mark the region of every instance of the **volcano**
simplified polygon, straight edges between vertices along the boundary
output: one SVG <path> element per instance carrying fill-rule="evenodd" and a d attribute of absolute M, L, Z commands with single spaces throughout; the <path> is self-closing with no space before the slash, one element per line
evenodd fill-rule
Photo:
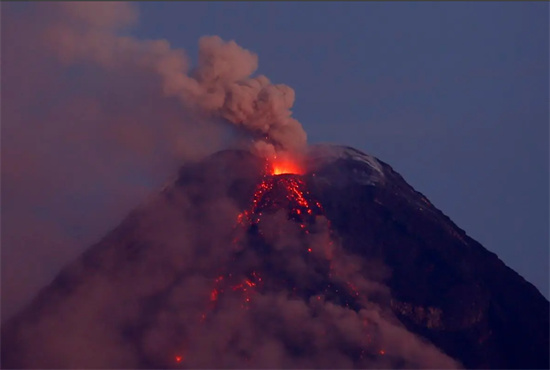
<path fill-rule="evenodd" d="M 120 225 L 68 266 L 26 308 L 7 323 L 2 330 L 2 366 L 10 368 L 262 368 L 463 368 L 549 368 L 549 303 L 537 289 L 463 231 L 384 162 L 350 147 L 330 145 L 311 146 L 303 163 L 273 166 L 245 150 L 227 150 L 182 167 L 175 181 L 130 214 Z"/>

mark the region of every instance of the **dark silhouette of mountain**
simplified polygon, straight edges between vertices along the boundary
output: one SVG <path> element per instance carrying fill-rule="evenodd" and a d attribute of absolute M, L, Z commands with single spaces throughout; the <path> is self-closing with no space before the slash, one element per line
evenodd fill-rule
<path fill-rule="evenodd" d="M 366 163 L 341 158 L 321 168 L 316 177 L 344 179 L 338 187 L 318 180 L 311 185 L 312 192 L 319 197 L 335 230 L 343 239 L 343 246 L 368 259 L 379 258 L 392 268 L 392 275 L 387 283 L 392 291 L 392 309 L 410 330 L 428 339 L 452 357 L 459 359 L 467 368 L 549 368 L 549 303 L 536 288 L 507 266 L 495 255 L 470 237 L 409 184 L 388 165 L 380 161 L 383 177 L 378 184 L 363 184 L 357 181 L 357 173 L 376 178 L 380 174 Z"/>
<path fill-rule="evenodd" d="M 392 367 L 549 368 L 549 303 L 537 289 L 464 232 L 385 163 L 352 148 L 327 145 L 312 146 L 307 158 L 305 174 L 263 175 L 264 162 L 246 151 L 229 150 L 216 153 L 203 161 L 183 166 L 175 182 L 163 189 L 156 198 L 136 209 L 115 229 L 57 276 L 24 311 L 6 324 L 2 331 L 2 363 L 4 367 L 182 367 L 189 356 L 189 367 L 261 367 Z M 235 328 L 219 350 L 237 354 L 215 361 L 210 353 L 236 317 L 247 318 L 242 327 L 273 337 L 269 351 L 257 343 L 237 344 L 245 335 Z M 332 338 L 320 344 L 315 341 L 319 335 L 305 328 L 311 323 L 320 327 L 319 332 Z M 348 337 L 361 323 L 365 324 L 364 334 Z M 287 323 L 302 312 L 304 320 L 291 324 Z M 240 306 L 231 302 L 232 296 L 241 298 Z M 323 358 L 318 362 L 304 362 L 311 357 Z M 264 307 L 265 297 L 277 297 Z M 210 296 L 207 306 L 198 298 Z M 194 348 L 180 355 L 178 348 Z M 216 322 L 215 330 L 202 329 Z M 284 291 L 284 303 L 277 303 Z M 336 347 L 338 354 L 326 354 Z"/>

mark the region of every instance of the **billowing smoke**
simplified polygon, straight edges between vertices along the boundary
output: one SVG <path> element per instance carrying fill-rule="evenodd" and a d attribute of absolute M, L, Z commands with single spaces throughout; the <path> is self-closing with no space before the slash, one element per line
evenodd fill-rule
<path fill-rule="evenodd" d="M 255 148 L 262 152 L 272 153 L 274 149 L 296 151 L 302 149 L 306 143 L 306 135 L 299 122 L 291 117 L 290 109 L 293 105 L 295 97 L 294 90 L 288 86 L 271 84 L 267 77 L 261 75 L 254 78 L 250 77 L 257 67 L 257 57 L 232 41 L 225 43 L 217 36 L 201 38 L 199 42 L 199 64 L 194 74 L 196 77 L 190 81 L 198 82 L 198 89 L 184 78 L 174 79 L 172 75 L 166 79 L 172 83 L 166 89 L 167 93 L 179 96 L 186 103 L 203 107 L 207 111 L 216 114 L 251 133 L 259 141 L 255 143 Z"/>
<path fill-rule="evenodd" d="M 319 214 L 314 224 L 318 227 L 307 235 L 283 211 L 265 216 L 257 228 L 263 239 L 263 249 L 247 238 L 245 230 L 236 227 L 238 216 L 252 195 L 250 186 L 238 181 L 243 178 L 253 185 L 263 165 L 240 158 L 222 172 L 205 166 L 180 176 L 177 184 L 152 197 L 106 237 L 63 271 L 48 290 L 44 290 L 30 306 L 2 329 L 2 365 L 33 368 L 254 367 L 369 367 L 374 368 L 417 367 L 451 368 L 460 364 L 405 329 L 382 304 L 392 297 L 383 280 L 389 273 L 382 264 L 370 264 L 350 254 L 331 236 L 327 220 Z M 17 274 L 30 274 L 48 265 L 55 266 L 79 254 L 74 241 L 45 243 L 58 233 L 71 240 L 58 225 L 45 225 L 43 219 L 76 220 L 78 225 L 96 224 L 103 215 L 121 218 L 124 210 L 147 192 L 136 185 L 143 177 L 164 178 L 177 164 L 204 156 L 227 143 L 219 121 L 228 122 L 252 141 L 252 150 L 263 155 L 304 150 L 306 135 L 298 122 L 290 116 L 295 94 L 288 86 L 271 84 L 265 76 L 252 76 L 257 67 L 257 56 L 232 42 L 225 42 L 216 36 L 200 38 L 198 66 L 192 68 L 183 51 L 171 48 L 165 40 L 140 40 L 123 34 L 137 19 L 136 9 L 128 3 L 61 2 L 3 9 L 2 131 L 3 141 L 3 254 L 2 307 L 23 288 Z M 94 193 L 110 189 L 112 195 L 92 213 Z M 211 295 L 219 276 L 225 277 L 223 288 Z M 339 293 L 352 298 L 350 306 L 338 301 Z M 77 201 L 84 193 L 88 198 L 82 204 Z M 249 282 L 251 274 L 262 279 Z M 95 225 L 96 232 L 107 225 Z"/>
<path fill-rule="evenodd" d="M 92 61 L 108 68 L 122 69 L 135 66 L 156 73 L 160 79 L 165 96 L 178 98 L 187 109 L 198 110 L 212 117 L 220 117 L 250 134 L 255 140 L 254 146 L 260 153 L 272 155 L 277 149 L 295 151 L 302 150 L 306 143 L 306 135 L 299 122 L 290 116 L 295 97 L 294 90 L 286 85 L 274 85 L 264 76 L 251 77 L 258 67 L 258 59 L 256 55 L 238 45 L 233 41 L 226 42 L 216 36 L 204 36 L 199 41 L 199 55 L 197 67 L 190 71 L 190 65 L 183 51 L 174 49 L 165 40 L 143 41 L 128 37 L 118 36 L 116 32 L 119 27 L 135 20 L 135 11 L 129 4 L 117 3 L 102 5 L 91 3 L 59 3 L 60 21 L 45 31 L 45 38 L 63 60 L 69 63 L 77 61 Z"/>

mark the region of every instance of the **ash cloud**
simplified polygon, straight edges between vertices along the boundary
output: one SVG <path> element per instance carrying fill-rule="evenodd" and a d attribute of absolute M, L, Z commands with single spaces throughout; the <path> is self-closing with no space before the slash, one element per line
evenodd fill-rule
<path fill-rule="evenodd" d="M 2 365 L 29 368 L 159 368 L 268 367 L 379 368 L 412 367 L 454 368 L 461 365 L 405 329 L 381 304 L 392 296 L 383 281 L 389 272 L 381 265 L 369 264 L 348 253 L 330 234 L 327 220 L 320 216 L 316 221 L 317 229 L 305 238 L 299 227 L 282 212 L 265 216 L 259 226 L 265 249 L 258 249 L 242 230 L 234 225 L 253 189 L 235 181 L 241 177 L 254 184 L 260 167 L 236 159 L 224 172 L 200 166 L 186 181 L 178 180 L 131 213 L 120 226 L 63 271 L 48 289 L 42 291 L 32 304 L 2 328 Z M 32 292 L 60 263 L 79 255 L 78 245 L 91 242 L 91 238 L 59 237 L 52 247 L 38 241 L 65 234 L 58 225 L 44 228 L 43 218 L 74 219 L 97 232 L 121 217 L 124 211 L 147 192 L 147 187 L 136 185 L 135 175 L 163 179 L 181 162 L 197 159 L 226 144 L 222 120 L 253 137 L 252 152 L 263 155 L 304 149 L 307 135 L 290 113 L 295 94 L 289 86 L 271 84 L 265 76 L 251 77 L 257 67 L 256 55 L 216 36 L 201 38 L 198 65 L 192 68 L 183 51 L 172 49 L 166 40 L 144 41 L 122 35 L 122 31 L 137 21 L 137 10 L 127 3 L 55 3 L 3 8 L 2 135 L 3 175 L 3 305 L 15 299 L 14 292 Z M 263 277 L 254 289 L 231 289 L 248 278 L 252 270 Z M 110 197 L 93 212 L 82 204 L 95 203 L 94 191 L 109 190 Z M 214 279 L 229 272 L 231 276 L 223 291 L 213 300 Z M 25 275 L 20 270 L 24 254 L 39 271 Z M 53 255 L 49 270 L 41 265 L 44 255 Z M 112 214 L 99 225 L 94 218 L 107 213 Z M 339 293 L 349 296 L 350 306 L 338 299 Z M 32 282 L 25 289 L 19 275 Z M 90 197 L 84 203 L 75 200 L 84 195 Z M 23 239 L 30 229 L 34 239 Z"/>
<path fill-rule="evenodd" d="M 226 42 L 215 36 L 200 38 L 198 64 L 193 68 L 184 51 L 172 48 L 166 40 L 142 40 L 126 35 L 138 19 L 138 9 L 129 3 L 60 2 L 28 4 L 2 4 L 2 118 L 3 282 L 3 319 L 12 315 L 63 264 L 77 256 L 83 248 L 93 242 L 153 189 L 161 185 L 182 163 L 200 158 L 227 145 L 250 145 L 260 155 L 273 155 L 276 151 L 299 150 L 305 145 L 306 136 L 299 123 L 290 116 L 294 97 L 294 90 L 284 85 L 274 85 L 264 76 L 251 77 L 257 67 L 257 56 L 231 41 Z"/>
<path fill-rule="evenodd" d="M 144 41 L 118 35 L 114 32 L 136 20 L 135 10 L 127 3 L 113 3 L 107 6 L 91 3 L 82 4 L 66 2 L 59 4 L 59 18 L 55 24 L 45 30 L 44 40 L 60 58 L 67 63 L 78 61 L 94 62 L 106 68 L 138 68 L 156 75 L 160 81 L 165 96 L 177 98 L 186 107 L 212 117 L 219 117 L 250 133 L 257 142 L 253 145 L 263 154 L 273 155 L 277 150 L 301 151 L 306 143 L 306 135 L 299 122 L 290 116 L 295 97 L 294 90 L 286 85 L 272 83 L 263 75 L 252 77 L 258 66 L 258 57 L 253 53 L 239 46 L 233 41 L 224 42 L 219 36 L 204 36 L 199 41 L 199 56 L 197 66 L 191 70 L 189 61 L 182 50 L 172 49 L 166 40 Z"/>

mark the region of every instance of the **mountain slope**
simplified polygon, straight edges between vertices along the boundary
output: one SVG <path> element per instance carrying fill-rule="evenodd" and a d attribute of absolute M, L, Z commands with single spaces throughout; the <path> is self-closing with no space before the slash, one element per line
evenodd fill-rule
<path fill-rule="evenodd" d="M 366 258 L 381 258 L 393 269 L 388 284 L 392 291 L 392 308 L 409 329 L 429 339 L 450 355 L 461 360 L 466 367 L 497 368 L 548 368 L 549 307 L 548 302 L 535 287 L 509 268 L 494 254 L 469 237 L 447 217 L 433 206 L 423 195 L 415 191 L 388 165 L 378 160 L 382 170 L 356 160 L 350 161 L 345 158 L 337 158 L 317 171 L 316 182 L 311 186 L 324 205 L 328 216 L 347 248 Z M 382 171 L 384 177 L 381 184 L 361 184 L 353 173 L 362 173 L 361 178 L 370 177 L 379 178 Z M 331 185 L 330 178 L 347 178 L 338 186 Z M 355 153 L 350 147 L 347 152 Z"/>
<path fill-rule="evenodd" d="M 263 161 L 245 151 L 221 151 L 199 163 L 183 166 L 176 181 L 152 200 L 135 210 L 115 229 L 65 269 L 37 297 L 26 310 L 9 322 L 2 332 L 2 364 L 8 367 L 102 368 L 199 367 L 349 367 L 395 368 L 399 367 L 548 368 L 548 301 L 529 283 L 468 236 L 386 164 L 353 148 L 322 145 L 312 147 L 307 157 L 305 175 L 265 176 Z"/>

